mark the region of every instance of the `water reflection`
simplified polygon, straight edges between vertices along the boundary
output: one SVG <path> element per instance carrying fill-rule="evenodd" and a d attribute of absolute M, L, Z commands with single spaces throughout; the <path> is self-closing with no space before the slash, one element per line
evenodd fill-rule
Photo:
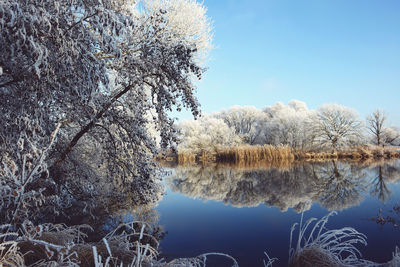
<path fill-rule="evenodd" d="M 373 168 L 376 174 L 371 183 L 371 187 L 370 189 L 371 195 L 375 196 L 384 203 L 388 199 L 391 193 L 390 188 L 389 190 L 388 184 L 393 182 L 400 181 L 400 168 L 395 165 L 386 164 L 382 165 L 378 165 Z"/>
<path fill-rule="evenodd" d="M 167 182 L 172 190 L 193 198 L 220 201 L 236 207 L 250 207 L 262 204 L 276 207 L 282 211 L 292 208 L 297 211 L 308 210 L 312 203 L 318 202 L 328 210 L 342 210 L 360 203 L 367 192 L 384 202 L 389 197 L 390 191 L 387 184 L 400 181 L 400 170 L 399 161 L 387 162 L 376 162 L 370 165 L 337 161 L 326 162 L 304 163 L 282 169 L 276 168 L 251 170 L 217 165 L 197 166 L 179 166 L 174 169 L 173 175 L 167 178 Z"/>
<path fill-rule="evenodd" d="M 342 162 L 332 161 L 321 168 L 317 170 L 317 179 L 322 183 L 322 187 L 318 194 L 318 198 L 312 200 L 318 202 L 328 210 L 342 210 L 360 203 L 368 186 L 368 182 L 366 178 L 368 173 L 366 171 L 364 167 L 347 164 Z"/>

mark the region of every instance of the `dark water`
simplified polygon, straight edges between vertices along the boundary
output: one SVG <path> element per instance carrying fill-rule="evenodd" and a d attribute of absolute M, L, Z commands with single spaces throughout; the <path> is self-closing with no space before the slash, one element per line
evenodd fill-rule
<path fill-rule="evenodd" d="M 368 243 L 366 247 L 362 245 L 358 246 L 364 258 L 378 262 L 384 262 L 390 260 L 396 245 L 400 246 L 400 179 L 400 162 L 396 161 L 368 164 L 364 163 L 354 164 L 332 161 L 323 163 L 303 164 L 291 167 L 285 170 L 274 169 L 262 170 L 244 170 L 217 166 L 197 167 L 178 167 L 171 170 L 171 175 L 165 178 L 165 182 L 168 187 L 167 194 L 157 207 L 160 214 L 160 223 L 167 233 L 161 244 L 162 254 L 167 260 L 178 257 L 190 257 L 209 252 L 219 252 L 228 254 L 236 258 L 240 266 L 263 266 L 264 250 L 272 257 L 276 257 L 280 260 L 273 266 L 287 266 L 290 229 L 293 223 L 299 222 L 301 210 L 306 210 L 303 216 L 320 218 L 333 210 L 339 211 L 336 216 L 331 217 L 326 227 L 331 230 L 349 226 L 366 235 Z M 229 261 L 213 259 L 208 266 L 230 266 Z M 375 221 L 379 216 L 392 219 L 379 223 Z"/>

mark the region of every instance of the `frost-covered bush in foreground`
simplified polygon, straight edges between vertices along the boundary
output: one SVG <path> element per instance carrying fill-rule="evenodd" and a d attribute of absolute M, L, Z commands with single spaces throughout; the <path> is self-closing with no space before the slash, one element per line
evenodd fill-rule
<path fill-rule="evenodd" d="M 121 224 L 118 228 L 108 234 L 100 241 L 96 243 L 85 243 L 86 236 L 85 230 L 90 230 L 90 226 L 68 227 L 64 225 L 50 224 L 33 225 L 30 221 L 25 221 L 22 225 L 21 230 L 17 232 L 13 231 L 11 225 L 4 225 L 0 226 L 0 264 L 6 266 L 94 266 L 98 267 L 125 266 L 139 267 L 144 266 L 153 266 L 157 267 L 166 266 L 180 266 L 184 267 L 197 266 L 206 266 L 207 257 L 212 256 L 221 256 L 226 257 L 232 261 L 234 267 L 238 266 L 236 260 L 228 255 L 220 253 L 207 253 L 191 258 L 180 258 L 167 262 L 162 259 L 158 259 L 158 241 L 151 235 L 151 231 L 146 230 L 149 226 L 145 223 L 137 222 Z"/>
<path fill-rule="evenodd" d="M 0 179 L 0 224 L 4 223 L 13 225 L 21 223 L 27 219 L 40 217 L 47 213 L 57 213 L 60 207 L 59 196 L 46 192 L 51 189 L 52 183 L 46 181 L 48 177 L 48 170 L 46 160 L 50 151 L 56 140 L 56 136 L 60 126 L 57 127 L 50 137 L 42 136 L 38 133 L 35 139 L 28 138 L 28 132 L 20 132 L 14 153 L 3 153 L 1 158 Z M 41 129 L 30 126 L 31 132 Z M 43 181 L 43 184 L 39 185 L 38 181 Z"/>

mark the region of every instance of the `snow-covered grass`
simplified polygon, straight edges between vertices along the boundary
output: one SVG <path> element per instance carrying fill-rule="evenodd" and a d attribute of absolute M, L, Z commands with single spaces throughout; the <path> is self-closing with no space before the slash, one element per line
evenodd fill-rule
<path fill-rule="evenodd" d="M 44 224 L 46 225 L 34 225 L 27 220 L 23 225 L 23 231 L 15 232 L 11 232 L 12 227 L 8 225 L 1 226 L 2 234 L 0 234 L 0 266 L 94 266 L 98 267 L 127 266 L 131 267 L 152 266 L 157 267 L 166 266 L 199 267 L 207 265 L 207 258 L 210 256 L 220 256 L 228 258 L 232 261 L 232 267 L 239 267 L 237 261 L 232 257 L 226 254 L 220 253 L 207 253 L 191 258 L 180 258 L 167 262 L 163 258 L 159 259 L 158 244 L 156 239 L 147 233 L 146 228 L 150 227 L 148 224 L 140 222 L 125 223 L 121 225 L 107 235 L 100 241 L 96 243 L 89 243 L 85 242 L 85 237 L 84 228 L 90 228 L 85 226 L 73 227 L 68 227 L 64 225 Z M 154 246 L 148 242 L 144 242 L 145 237 L 152 239 Z"/>
<path fill-rule="evenodd" d="M 367 245 L 367 237 L 353 228 L 349 227 L 339 229 L 327 230 L 326 225 L 330 217 L 336 214 L 334 210 L 328 214 L 319 220 L 312 218 L 303 223 L 304 211 L 301 215 L 300 224 L 296 223 L 292 225 L 290 236 L 289 257 L 288 266 L 293 267 L 309 267 L 318 266 L 329 267 L 337 266 L 346 267 L 393 266 L 399 266 L 400 260 L 400 250 L 396 247 L 391 261 L 384 263 L 377 263 L 363 259 L 357 245 Z M 298 232 L 297 239 L 292 237 L 297 228 Z M 269 261 L 267 266 L 272 266 L 272 262 L 268 256 Z"/>
<path fill-rule="evenodd" d="M 353 228 L 349 227 L 345 227 L 341 229 L 330 230 L 326 230 L 325 226 L 331 216 L 337 213 L 333 211 L 319 220 L 312 218 L 308 220 L 303 224 L 303 212 L 301 216 L 300 224 L 295 223 L 292 227 L 290 237 L 289 262 L 289 266 L 372 266 L 370 262 L 360 259 L 361 254 L 355 245 L 360 244 L 367 245 L 366 236 L 360 233 Z M 293 243 L 293 234 L 298 225 L 298 235 L 297 240 Z M 314 222 L 314 225 L 309 233 L 309 228 Z"/>

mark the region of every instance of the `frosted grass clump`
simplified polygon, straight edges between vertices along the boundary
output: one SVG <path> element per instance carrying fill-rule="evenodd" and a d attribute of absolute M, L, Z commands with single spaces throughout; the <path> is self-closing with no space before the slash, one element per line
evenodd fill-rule
<path fill-rule="evenodd" d="M 377 266 L 375 263 L 361 259 L 361 252 L 356 248 L 356 244 L 360 244 L 367 245 L 366 236 L 350 227 L 345 227 L 341 229 L 330 230 L 326 230 L 325 226 L 329 218 L 337 213 L 333 211 L 321 219 L 311 218 L 303 225 L 303 217 L 304 213 L 301 214 L 300 224 L 296 223 L 291 227 L 289 255 L 289 266 L 337 266 Z M 293 245 L 293 233 L 299 225 L 297 241 Z M 308 228 L 314 223 L 313 227 L 307 237 Z"/>
<path fill-rule="evenodd" d="M 106 257 L 99 255 L 95 246 L 92 247 L 93 251 L 94 263 L 96 267 L 109 267 L 118 265 L 119 259 L 113 256 L 110 246 L 110 241 L 114 244 L 119 244 L 120 248 L 124 247 L 125 251 L 133 251 L 133 256 L 130 263 L 124 266 L 133 267 L 149 266 L 158 267 L 206 267 L 207 257 L 212 256 L 222 256 L 232 260 L 233 264 L 232 267 L 239 267 L 237 261 L 229 255 L 221 253 L 207 253 L 191 258 L 181 258 L 175 259 L 167 263 L 162 259 L 157 259 L 158 255 L 158 243 L 153 236 L 145 233 L 145 228 L 151 226 L 142 222 L 138 222 L 142 224 L 140 231 L 136 231 L 132 223 L 128 224 L 122 224 L 116 229 L 106 236 L 103 240 L 109 255 Z M 142 242 L 144 235 L 155 241 L 155 247 L 150 246 L 149 243 L 145 244 Z M 128 240 L 133 236 L 138 236 L 137 241 L 131 242 Z M 123 231 L 122 234 L 118 234 L 119 230 L 126 228 L 131 231 Z"/>

